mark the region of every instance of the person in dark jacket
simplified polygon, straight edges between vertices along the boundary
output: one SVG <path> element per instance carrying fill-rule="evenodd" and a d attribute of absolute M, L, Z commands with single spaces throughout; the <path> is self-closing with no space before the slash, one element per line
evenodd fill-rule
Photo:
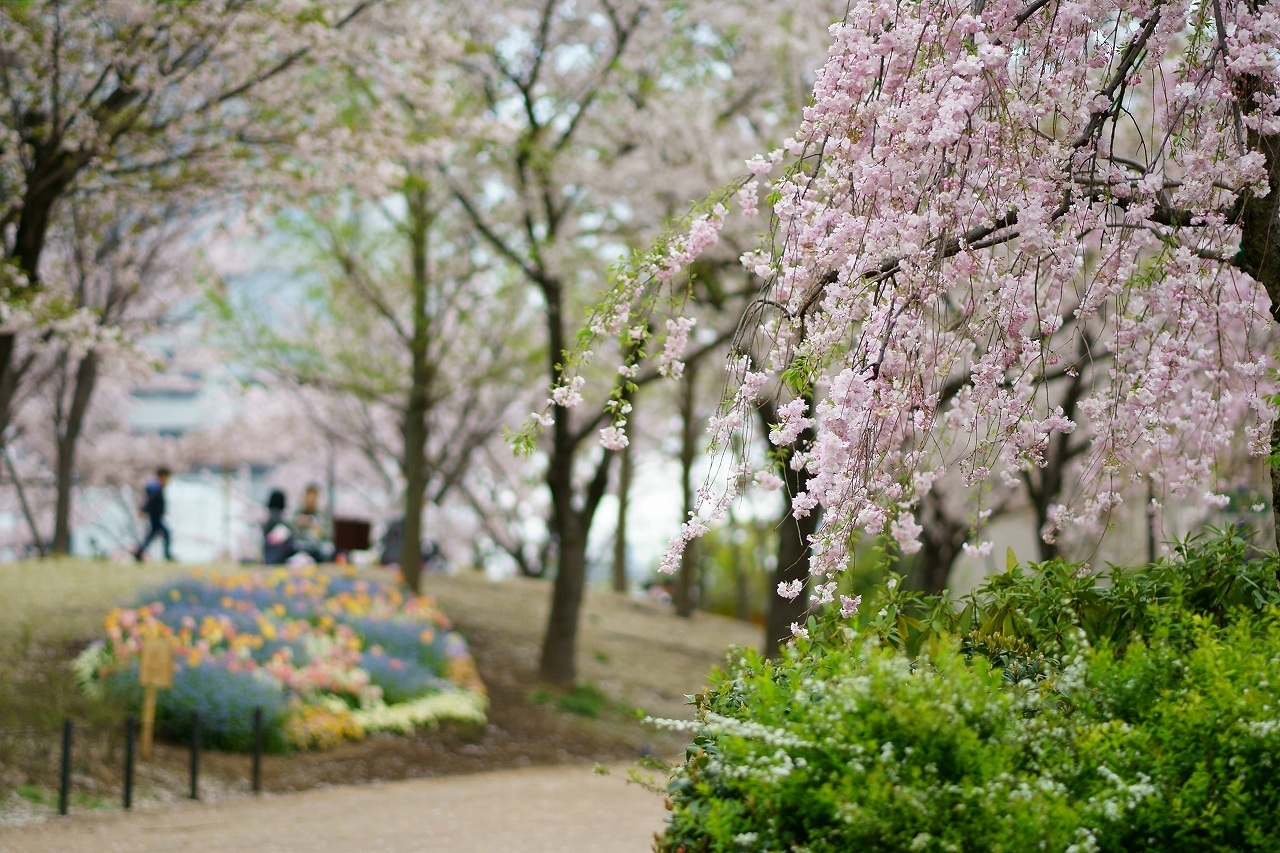
<path fill-rule="evenodd" d="M 157 469 L 155 477 L 146 483 L 144 501 L 140 509 L 142 514 L 149 522 L 149 531 L 134 552 L 135 559 L 141 562 L 148 547 L 157 536 L 162 537 L 164 558 L 172 561 L 170 532 L 164 521 L 166 506 L 164 490 L 170 478 L 171 471 L 164 466 Z"/>
<path fill-rule="evenodd" d="M 286 518 L 286 494 L 277 488 L 271 492 L 267 500 L 268 518 L 262 523 L 263 541 L 263 563 L 269 565 L 283 565 L 298 550 L 294 532 Z"/>

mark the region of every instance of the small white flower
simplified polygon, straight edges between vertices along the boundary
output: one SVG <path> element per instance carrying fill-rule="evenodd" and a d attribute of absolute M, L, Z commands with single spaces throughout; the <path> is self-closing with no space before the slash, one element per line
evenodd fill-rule
<path fill-rule="evenodd" d="M 803 581 L 797 580 L 780 582 L 777 587 L 777 591 L 779 595 L 789 600 L 794 600 L 803 590 Z"/>

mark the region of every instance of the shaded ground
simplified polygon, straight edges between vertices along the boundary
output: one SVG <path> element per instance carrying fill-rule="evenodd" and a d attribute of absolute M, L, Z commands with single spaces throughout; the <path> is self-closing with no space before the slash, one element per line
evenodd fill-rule
<path fill-rule="evenodd" d="M 608 776 L 593 775 L 589 769 L 576 766 L 493 772 L 454 779 L 421 780 L 229 800 L 218 804 L 179 806 L 132 814 L 88 815 L 36 826 L 0 828 L 0 851 L 250 851 L 353 851 L 406 850 L 463 853 L 583 851 L 625 853 L 650 849 L 653 834 L 662 828 L 662 799 L 625 781 L 618 768 Z"/>
<path fill-rule="evenodd" d="M 376 736 L 325 752 L 266 757 L 263 784 L 267 791 L 297 791 L 323 786 L 471 773 L 536 765 L 577 764 L 636 759 L 643 751 L 674 756 L 684 745 L 683 737 L 658 733 L 638 721 L 636 708 L 657 717 L 688 717 L 684 694 L 696 692 L 727 645 L 756 643 L 759 628 L 703 613 L 688 621 L 677 618 L 664 607 L 599 591 L 588 594 L 580 641 L 580 678 L 600 689 L 606 698 L 596 719 L 561 711 L 536 683 L 536 665 L 550 589 L 547 583 L 524 578 L 495 584 L 476 575 L 430 576 L 423 584 L 467 638 L 491 697 L 490 723 L 482 729 L 449 727 L 411 737 Z M 25 565 L 42 573 L 18 575 L 9 567 L 0 567 L 0 638 L 27 631 L 27 649 L 13 665 L 35 667 L 41 682 L 67 678 L 60 668 L 91 639 L 109 602 L 127 599 L 138 586 L 161 579 L 163 568 L 66 563 Z M 178 801 L 186 795 L 188 752 L 181 744 L 158 744 L 155 759 L 139 769 L 138 803 Z M 79 801 L 83 809 L 113 807 L 118 800 L 118 759 L 113 759 L 111 733 L 104 728 L 97 743 L 87 731 L 85 750 L 99 750 L 101 758 L 78 775 L 75 787 L 89 798 Z M 209 801 L 248 791 L 249 759 L 242 755 L 205 753 L 202 763 L 201 796 Z M 52 806 L 11 795 L 0 804 L 0 822 L 50 813 Z M 48 722 L 83 711 L 56 690 L 46 704 Z M 0 729 L 5 728 L 4 708 L 0 706 Z"/>

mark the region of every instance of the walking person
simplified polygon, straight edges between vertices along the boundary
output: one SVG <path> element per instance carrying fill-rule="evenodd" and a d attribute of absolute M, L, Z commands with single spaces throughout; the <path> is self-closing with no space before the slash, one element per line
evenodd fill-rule
<path fill-rule="evenodd" d="M 164 490 L 170 478 L 171 471 L 166 467 L 157 468 L 155 477 L 148 481 L 145 487 L 145 497 L 140 512 L 149 520 L 149 530 L 141 543 L 134 552 L 135 559 L 139 562 L 143 561 L 145 552 L 153 540 L 158 536 L 163 539 L 164 559 L 170 561 L 174 559 L 171 552 L 171 534 L 164 522 L 166 507 Z"/>

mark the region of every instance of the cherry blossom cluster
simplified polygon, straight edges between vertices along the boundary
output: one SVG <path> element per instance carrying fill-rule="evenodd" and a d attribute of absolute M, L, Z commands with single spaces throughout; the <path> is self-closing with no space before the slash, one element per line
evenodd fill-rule
<path fill-rule="evenodd" d="M 778 151 L 749 163 L 753 184 L 784 159 L 790 165 L 772 185 L 773 233 L 742 262 L 766 280 L 752 315 L 765 345 L 738 351 L 729 366 L 738 386 L 709 430 L 717 447 L 748 426 L 761 394 L 778 383 L 792 390 L 768 436 L 809 483 L 791 502 L 797 517 L 821 510 L 823 525 L 812 546 L 816 599 L 830 600 L 856 534 L 891 537 L 906 554 L 920 548 L 919 501 L 942 475 L 958 476 L 972 489 L 1018 490 L 1022 474 L 1043 464 L 1053 437 L 1078 432 L 1089 441 L 1075 483 L 1052 510 L 1043 535 L 1050 540 L 1068 527 L 1099 532 L 1141 483 L 1158 497 L 1221 501 L 1222 462 L 1241 445 L 1264 455 L 1274 420 L 1270 300 L 1260 284 L 1232 263 L 1241 239 L 1240 200 L 1268 194 L 1266 158 L 1248 140 L 1280 131 L 1280 26 L 1275 12 L 1238 3 L 1212 4 L 1147 0 L 1137 3 L 926 0 L 913 4 L 860 0 L 831 31 L 833 41 L 800 126 Z M 664 561 L 665 568 L 745 484 L 777 488 L 776 474 L 744 464 L 718 494 L 707 490 Z M 757 188 L 743 183 L 738 201 L 744 213 L 756 213 Z M 1081 387 L 1068 381 L 1087 369 L 1091 380 Z M 980 555 L 992 545 L 978 540 L 968 547 Z"/>
<path fill-rule="evenodd" d="M 586 382 L 583 373 L 596 353 L 589 347 L 600 338 L 613 338 L 620 342 L 624 357 L 615 374 L 619 379 L 604 407 L 610 418 L 609 425 L 599 430 L 600 444 L 608 450 L 621 450 L 630 443 L 625 429 L 632 406 L 628 398 L 652 337 L 651 322 L 664 303 L 667 314 L 656 368 L 661 377 L 677 380 L 683 376 L 685 365 L 682 359 L 698 319 L 683 313 L 689 293 L 673 284 L 682 275 L 688 275 L 692 265 L 718 243 L 732 199 L 745 206 L 751 204 L 759 182 L 741 180 L 715 194 L 705 205 L 693 210 L 648 252 L 638 253 L 617 274 L 604 301 L 595 306 L 572 351 L 562 354 L 561 382 L 552 388 L 552 394 L 541 411 L 532 412 L 512 441 L 518 451 L 530 451 L 539 433 L 555 424 L 554 408 L 575 409 L 583 400 L 581 392 Z"/>

